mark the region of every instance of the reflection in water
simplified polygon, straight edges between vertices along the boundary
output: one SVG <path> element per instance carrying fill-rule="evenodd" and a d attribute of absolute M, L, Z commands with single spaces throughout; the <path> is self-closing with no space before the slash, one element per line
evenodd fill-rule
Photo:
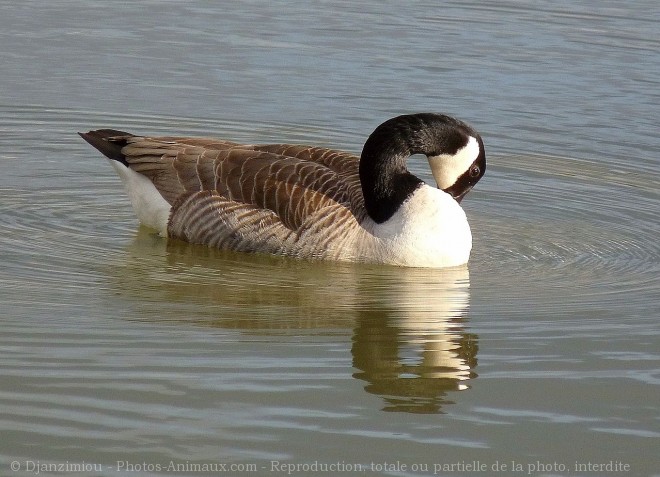
<path fill-rule="evenodd" d="M 400 281 L 390 283 L 387 289 L 379 289 L 378 297 L 379 307 L 359 313 L 355 327 L 352 350 L 354 366 L 361 370 L 353 375 L 370 383 L 365 388 L 368 392 L 383 396 L 387 404 L 383 410 L 428 413 L 441 412 L 443 405 L 452 402 L 446 397 L 449 392 L 468 389 L 467 381 L 477 375 L 472 370 L 476 366 L 477 336 L 466 332 L 463 325 L 469 304 L 469 278 L 467 268 L 462 267 L 429 275 L 420 271 L 410 276 L 401 269 Z"/>
<path fill-rule="evenodd" d="M 261 334 L 342 334 L 353 328 L 352 355 L 356 378 L 367 381 L 365 390 L 383 397 L 387 411 L 438 413 L 443 405 L 451 403 L 447 393 L 468 389 L 467 381 L 475 376 L 477 337 L 464 329 L 469 302 L 469 276 L 467 266 L 444 270 L 423 270 L 393 267 L 299 261 L 274 257 L 233 253 L 176 241 L 163 240 L 142 227 L 129 248 L 126 266 L 115 269 L 122 291 L 141 308 L 136 315 L 155 320 L 182 321 Z M 148 310 L 154 302 L 158 303 L 158 315 L 149 315 Z"/>

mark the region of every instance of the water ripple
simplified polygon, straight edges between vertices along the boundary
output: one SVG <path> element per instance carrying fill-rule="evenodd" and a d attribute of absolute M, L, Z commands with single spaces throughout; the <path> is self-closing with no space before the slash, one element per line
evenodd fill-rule
<path fill-rule="evenodd" d="M 631 167 L 613 170 L 603 163 L 581 159 L 546 156 L 509 156 L 493 158 L 493 176 L 484 181 L 485 190 L 475 193 L 475 205 L 465 205 L 476 209 L 472 216 L 475 246 L 470 268 L 478 278 L 497 271 L 507 278 L 524 274 L 526 281 L 515 280 L 517 287 L 511 295 L 531 301 L 553 288 L 558 296 L 563 292 L 567 298 L 578 293 L 581 300 L 602 305 L 606 302 L 615 306 L 628 306 L 637 299 L 646 301 L 650 291 L 657 287 L 660 273 L 660 244 L 657 240 L 660 229 L 656 216 L 660 206 L 660 198 L 654 186 L 660 181 L 658 173 L 640 172 Z"/>

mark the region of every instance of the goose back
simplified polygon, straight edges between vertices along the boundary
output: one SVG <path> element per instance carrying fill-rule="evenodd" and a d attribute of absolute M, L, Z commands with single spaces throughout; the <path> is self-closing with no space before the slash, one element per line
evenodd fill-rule
<path fill-rule="evenodd" d="M 128 167 L 150 179 L 161 194 L 172 207 L 168 224 L 168 235 L 191 242 L 243 251 L 292 254 L 312 258 L 334 258 L 350 252 L 350 248 L 342 248 L 342 237 L 349 238 L 366 215 L 358 172 L 358 157 L 347 153 L 323 148 L 282 144 L 256 145 L 241 145 L 232 142 L 198 138 L 124 136 L 112 139 L 123 143 L 121 152 Z"/>

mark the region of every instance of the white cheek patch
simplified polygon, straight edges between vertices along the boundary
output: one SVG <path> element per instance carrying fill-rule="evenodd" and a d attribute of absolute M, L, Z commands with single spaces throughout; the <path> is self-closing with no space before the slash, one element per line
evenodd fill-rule
<path fill-rule="evenodd" d="M 431 171 L 438 187 L 443 190 L 448 188 L 454 184 L 462 174 L 466 172 L 474 161 L 476 160 L 480 152 L 479 144 L 476 138 L 471 136 L 467 144 L 453 155 L 447 154 L 443 154 L 436 156 L 429 156 L 428 159 Z"/>

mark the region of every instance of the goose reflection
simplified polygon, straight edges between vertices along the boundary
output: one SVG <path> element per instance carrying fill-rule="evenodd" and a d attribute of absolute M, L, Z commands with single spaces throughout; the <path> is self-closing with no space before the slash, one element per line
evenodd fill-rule
<path fill-rule="evenodd" d="M 193 322 L 197 324 L 273 336 L 282 333 L 300 335 L 352 333 L 351 352 L 355 378 L 366 382 L 365 391 L 380 397 L 380 408 L 387 411 L 426 413 L 439 413 L 456 398 L 458 392 L 469 389 L 470 381 L 476 377 L 477 335 L 466 331 L 469 305 L 469 273 L 467 267 L 436 270 L 299 261 L 230 252 L 154 237 L 147 229 L 141 228 L 129 248 L 125 267 L 113 267 L 120 293 L 136 296 L 144 306 L 138 313 L 142 319 Z"/>
<path fill-rule="evenodd" d="M 385 402 L 384 410 L 423 413 L 442 413 L 442 407 L 452 402 L 447 395 L 454 391 L 461 391 L 469 388 L 469 380 L 475 378 L 476 355 L 478 348 L 476 335 L 465 330 L 469 300 L 469 276 L 466 266 L 433 274 L 423 273 L 400 274 L 397 282 L 390 282 L 388 289 L 379 290 L 377 301 L 382 305 L 372 310 L 361 312 L 357 318 L 353 339 L 352 353 L 354 366 L 359 370 L 353 376 L 368 382 L 365 388 L 368 392 L 382 396 Z"/>

